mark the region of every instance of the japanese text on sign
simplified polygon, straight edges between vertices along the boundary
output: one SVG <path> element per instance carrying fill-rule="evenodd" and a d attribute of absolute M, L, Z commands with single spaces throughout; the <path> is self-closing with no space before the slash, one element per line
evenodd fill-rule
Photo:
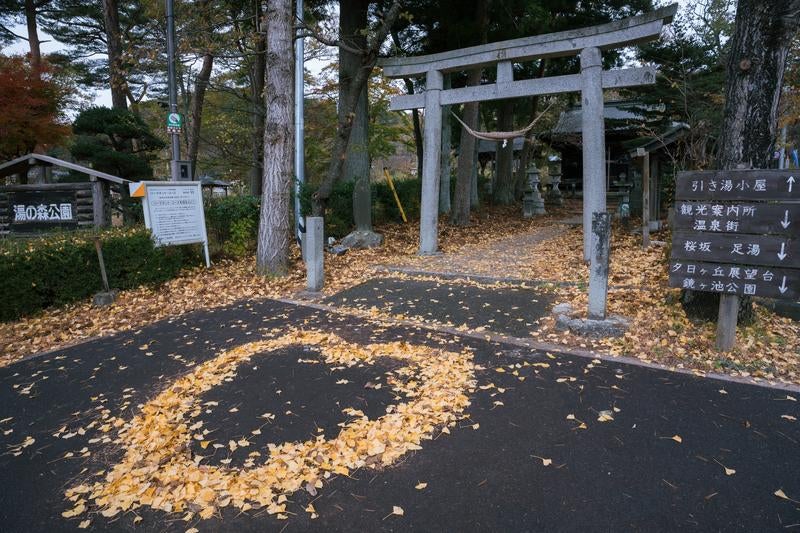
<path fill-rule="evenodd" d="M 677 177 L 674 228 L 669 276 L 670 286 L 690 290 L 745 296 L 760 296 L 774 298 L 798 298 L 800 285 L 800 240 L 795 229 L 800 216 L 800 188 L 793 170 L 733 170 L 718 171 L 680 172 Z"/>
<path fill-rule="evenodd" d="M 670 265 L 670 279 L 673 284 L 683 289 L 753 296 L 778 297 L 793 297 L 796 293 L 795 288 L 800 275 L 797 271 L 770 267 L 722 264 L 695 262 L 672 261 Z"/>
<path fill-rule="evenodd" d="M 793 231 L 792 226 L 794 222 L 800 219 L 800 205 L 756 203 L 747 204 L 735 203 L 708 203 L 681 201 L 676 204 L 675 221 L 675 228 L 679 230 L 687 230 L 709 232 L 756 234 L 788 234 Z"/>
<path fill-rule="evenodd" d="M 62 203 L 58 204 L 52 203 L 47 205 L 43 204 L 34 205 L 18 204 L 13 205 L 13 222 L 17 223 L 21 222 L 52 221 L 74 221 L 72 204 L 68 203 Z"/>

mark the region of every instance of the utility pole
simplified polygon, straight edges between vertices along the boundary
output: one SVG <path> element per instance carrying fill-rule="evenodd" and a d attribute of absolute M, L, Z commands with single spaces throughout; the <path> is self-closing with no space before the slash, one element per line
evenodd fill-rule
<path fill-rule="evenodd" d="M 178 112 L 176 79 L 175 64 L 175 41 L 174 18 L 174 0 L 166 0 L 167 39 L 168 73 L 169 113 L 167 121 L 167 128 L 171 138 L 172 157 L 170 163 L 170 177 L 172 181 L 178 181 L 178 162 L 180 159 L 180 133 L 182 125 L 182 118 Z"/>
<path fill-rule="evenodd" d="M 302 242 L 305 231 L 304 222 L 301 217 L 301 210 L 300 197 L 302 185 L 305 181 L 304 168 L 304 37 L 296 37 L 295 42 L 295 153 L 295 191 L 294 214 L 296 227 L 295 232 L 297 242 L 303 250 Z M 296 23 L 300 24 L 303 20 L 303 0 L 296 0 Z"/>

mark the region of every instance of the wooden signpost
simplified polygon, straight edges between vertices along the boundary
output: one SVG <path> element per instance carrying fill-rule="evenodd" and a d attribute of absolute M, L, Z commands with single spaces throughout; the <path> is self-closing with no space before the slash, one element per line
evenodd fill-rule
<path fill-rule="evenodd" d="M 717 335 L 717 349 L 728 352 L 734 345 L 739 296 L 750 296 L 796 300 L 800 295 L 800 174 L 791 170 L 731 170 L 724 171 L 680 172 L 677 177 L 674 233 L 669 271 L 669 286 L 691 290 L 717 293 L 721 295 Z"/>

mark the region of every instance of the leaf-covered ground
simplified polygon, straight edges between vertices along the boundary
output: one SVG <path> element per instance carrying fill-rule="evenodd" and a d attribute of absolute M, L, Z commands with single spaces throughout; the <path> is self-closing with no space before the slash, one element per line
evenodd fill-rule
<path fill-rule="evenodd" d="M 137 328 L 164 318 L 177 316 L 190 311 L 220 307 L 241 299 L 267 297 L 289 297 L 304 288 L 305 274 L 297 248 L 293 248 L 291 274 L 284 278 L 264 278 L 255 273 L 253 259 L 220 262 L 207 269 L 200 267 L 186 271 L 179 277 L 156 288 L 145 287 L 121 292 L 115 304 L 107 308 L 95 309 L 89 301 L 46 311 L 40 315 L 12 322 L 0 323 L 0 366 L 7 365 L 27 355 L 50 350 L 94 337 Z M 332 293 L 365 279 L 374 274 L 372 265 L 394 262 L 417 253 L 418 224 L 403 225 L 389 225 L 378 229 L 385 237 L 385 243 L 381 248 L 370 250 L 355 250 L 341 256 L 325 255 L 325 293 Z M 548 221 L 522 222 L 513 209 L 491 209 L 475 216 L 473 226 L 458 229 L 443 223 L 440 228 L 440 242 L 444 252 L 453 252 L 486 239 L 495 239 L 543 225 Z"/>
<path fill-rule="evenodd" d="M 713 531 L 776 531 L 798 522 L 797 444 L 799 437 L 797 392 L 709 379 L 428 330 L 418 325 L 401 326 L 265 299 L 189 314 L 0 368 L 0 476 L 11 481 L 0 492 L 0 523 L 9 531 L 202 531 L 447 531 L 596 530 L 672 531 L 690 528 Z M 479 305 L 503 300 L 489 294 Z M 482 287 L 470 285 L 466 299 Z"/>
<path fill-rule="evenodd" d="M 552 317 L 541 318 L 529 336 L 543 341 L 596 350 L 612 355 L 624 355 L 679 368 L 720 372 L 800 383 L 800 325 L 760 307 L 755 325 L 739 328 L 737 348 L 727 355 L 714 351 L 714 324 L 688 320 L 677 300 L 678 291 L 667 287 L 666 245 L 657 245 L 642 251 L 638 237 L 616 226 L 613 238 L 609 311 L 632 319 L 632 326 L 624 338 L 595 341 L 556 331 Z M 575 214 L 575 204 L 531 220 L 523 220 L 516 208 L 485 208 L 475 215 L 471 227 L 457 229 L 444 223 L 440 225 L 440 246 L 444 255 L 425 257 L 416 256 L 418 225 L 391 225 L 377 229 L 387 238 L 380 249 L 352 251 L 340 256 L 326 255 L 326 295 L 386 273 L 376 273 L 375 267 L 387 265 L 435 274 L 478 275 L 514 284 L 526 279 L 569 284 L 539 287 L 554 294 L 555 302 L 571 302 L 578 311 L 585 309 L 588 271 L 581 258 L 581 228 L 558 223 Z M 0 325 L 0 365 L 8 364 L 25 356 L 112 332 L 134 329 L 163 318 L 176 316 L 194 310 L 220 307 L 245 298 L 291 297 L 304 288 L 304 271 L 296 253 L 291 274 L 285 278 L 266 279 L 255 275 L 253 260 L 220 262 L 211 269 L 196 268 L 158 288 L 144 288 L 123 292 L 113 307 L 94 309 L 89 302 L 46 312 L 39 316 Z M 492 330 L 491 316 L 478 328 Z M 376 309 L 373 314 L 393 315 L 386 310 Z M 667 242 L 668 233 L 654 236 Z M 419 318 L 430 323 L 430 316 Z"/>

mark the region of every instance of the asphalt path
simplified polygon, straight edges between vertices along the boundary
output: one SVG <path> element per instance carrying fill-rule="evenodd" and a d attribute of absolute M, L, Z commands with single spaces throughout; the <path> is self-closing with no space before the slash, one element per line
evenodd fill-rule
<path fill-rule="evenodd" d="M 800 504 L 774 496 L 778 489 L 789 498 L 800 498 L 800 394 L 773 389 L 555 353 L 551 354 L 410 327 L 397 327 L 264 299 L 159 322 L 142 329 L 92 341 L 0 369 L 0 530 L 15 532 L 76 531 L 80 520 L 91 518 L 89 530 L 108 531 L 276 531 L 800 531 Z M 327 483 L 315 498 L 303 491 L 289 496 L 289 519 L 281 521 L 259 510 L 224 509 L 217 518 L 184 522 L 181 517 L 143 508 L 108 519 L 93 510 L 70 520 L 60 515 L 71 507 L 63 491 L 96 471 L 110 468 L 124 453 L 114 443 L 88 442 L 98 434 L 85 428 L 104 412 L 130 419 L 141 405 L 178 377 L 227 348 L 258 339 L 264 330 L 292 326 L 321 328 L 358 343 L 395 340 L 472 351 L 480 369 L 467 418 L 448 434 L 440 434 L 387 469 L 362 469 Z M 220 404 L 203 421 L 223 442 L 251 430 L 264 410 L 279 414 L 252 442 L 251 449 L 266 449 L 266 443 L 303 439 L 320 432 L 335 434 L 343 405 L 361 409 L 372 418 L 395 400 L 388 391 L 365 387 L 391 368 L 391 361 L 336 371 L 323 365 L 302 365 L 297 359 L 314 357 L 314 347 L 290 347 L 243 365 L 235 378 L 205 393 L 203 399 Z M 233 453 L 229 467 L 239 469 L 246 456 Z M 312 499 L 319 516 L 314 520 L 303 510 Z M 403 516 L 391 514 L 394 505 L 404 508 Z"/>
<path fill-rule="evenodd" d="M 418 320 L 436 322 L 471 329 L 484 328 L 495 333 L 519 337 L 527 337 L 538 328 L 538 320 L 549 313 L 554 296 L 545 291 L 522 286 L 494 286 L 464 282 L 440 280 L 422 280 L 410 278 L 385 277 L 374 278 L 336 294 L 326 299 L 326 304 L 367 310 L 375 307 L 384 313 L 413 317 Z"/>

